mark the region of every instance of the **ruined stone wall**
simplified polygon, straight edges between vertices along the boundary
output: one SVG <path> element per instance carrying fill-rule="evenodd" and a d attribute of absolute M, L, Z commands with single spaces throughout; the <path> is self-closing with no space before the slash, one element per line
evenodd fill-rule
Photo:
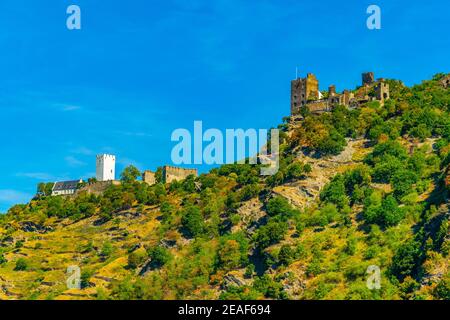
<path fill-rule="evenodd" d="M 98 181 L 87 185 L 77 190 L 76 194 L 83 192 L 87 192 L 89 194 L 100 195 L 111 185 L 120 185 L 120 181 L 114 180 L 110 181 Z"/>
<path fill-rule="evenodd" d="M 306 81 L 306 99 L 317 99 L 319 96 L 319 83 L 317 79 L 314 74 L 309 73 L 307 76 Z"/>
<path fill-rule="evenodd" d="M 444 88 L 449 88 L 450 86 L 450 74 L 448 75 L 441 80 L 441 82 Z"/>
<path fill-rule="evenodd" d="M 307 106 L 310 112 L 314 114 L 322 113 L 324 112 L 331 111 L 331 107 L 328 102 L 328 100 L 320 100 L 316 101 L 313 101 L 308 103 Z"/>
<path fill-rule="evenodd" d="M 374 83 L 375 82 L 374 73 L 372 72 L 367 72 L 362 74 L 362 84 L 363 86 L 368 85 L 370 85 Z"/>
<path fill-rule="evenodd" d="M 390 96 L 389 91 L 389 84 L 383 82 L 379 82 L 375 87 L 375 96 L 376 100 L 383 102 L 388 99 L 389 99 Z"/>
<path fill-rule="evenodd" d="M 142 176 L 142 180 L 143 182 L 149 184 L 147 185 L 152 185 L 156 184 L 156 181 L 155 172 L 149 171 L 151 170 L 145 170 Z"/>
<path fill-rule="evenodd" d="M 166 183 L 170 183 L 176 180 L 177 181 L 183 180 L 187 178 L 190 175 L 198 176 L 198 170 L 196 169 L 187 169 L 176 167 L 168 166 L 164 166 L 163 169 L 163 174 L 164 182 Z"/>

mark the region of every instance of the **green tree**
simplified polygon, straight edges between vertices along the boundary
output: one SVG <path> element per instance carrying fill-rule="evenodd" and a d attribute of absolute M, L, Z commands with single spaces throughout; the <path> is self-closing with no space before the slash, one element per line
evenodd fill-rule
<path fill-rule="evenodd" d="M 266 206 L 267 213 L 271 216 L 273 217 L 278 215 L 288 217 L 292 215 L 293 209 L 291 205 L 286 198 L 281 197 L 277 196 L 269 200 Z"/>
<path fill-rule="evenodd" d="M 408 276 L 414 277 L 415 272 L 416 273 L 417 269 L 421 262 L 421 258 L 420 245 L 416 240 L 410 240 L 400 246 L 396 252 L 392 259 L 392 263 L 390 269 L 391 273 L 395 276 L 401 281 L 402 281 Z"/>
<path fill-rule="evenodd" d="M 324 202 L 329 202 L 335 204 L 338 208 L 342 208 L 349 204 L 349 200 L 346 194 L 345 181 L 344 176 L 340 174 L 337 174 L 330 183 L 326 185 L 320 195 L 320 199 Z"/>
<path fill-rule="evenodd" d="M 152 267 L 156 268 L 160 268 L 162 267 L 170 261 L 172 256 L 168 249 L 165 248 L 161 246 L 158 246 L 151 248 L 148 250 L 148 254 L 151 259 L 151 261 Z"/>
<path fill-rule="evenodd" d="M 121 181 L 126 184 L 135 182 L 137 179 L 137 178 L 141 176 L 141 173 L 135 166 L 131 165 L 127 167 L 126 167 L 121 174 Z"/>
<path fill-rule="evenodd" d="M 409 170 L 405 169 L 400 169 L 392 176 L 391 180 L 391 184 L 394 190 L 394 194 L 397 199 L 400 199 L 413 191 L 413 186 L 418 180 L 417 175 L 413 172 Z"/>
<path fill-rule="evenodd" d="M 388 195 L 383 201 L 381 207 L 381 213 L 382 219 L 383 219 L 381 223 L 385 226 L 392 226 L 396 225 L 403 219 L 404 215 L 403 211 L 398 207 L 398 203 L 392 195 Z"/>
<path fill-rule="evenodd" d="M 237 268 L 241 265 L 241 255 L 239 243 L 236 240 L 230 239 L 223 242 L 220 247 L 218 251 L 219 264 L 221 268 L 227 270 L 231 270 Z"/>
<path fill-rule="evenodd" d="M 259 228 L 255 235 L 255 240 L 259 248 L 263 249 L 282 240 L 284 237 L 288 229 L 288 224 L 283 221 L 277 221 L 271 218 L 267 224 Z"/>
<path fill-rule="evenodd" d="M 45 196 L 49 196 L 52 194 L 53 186 L 54 188 L 54 183 L 39 183 L 37 187 L 37 194 L 40 195 Z"/>
<path fill-rule="evenodd" d="M 190 206 L 192 207 L 189 207 L 183 212 L 182 221 L 181 220 L 183 226 L 186 230 L 190 236 L 195 237 L 201 235 L 204 231 L 205 226 L 203 216 L 199 208 L 195 206 Z"/>

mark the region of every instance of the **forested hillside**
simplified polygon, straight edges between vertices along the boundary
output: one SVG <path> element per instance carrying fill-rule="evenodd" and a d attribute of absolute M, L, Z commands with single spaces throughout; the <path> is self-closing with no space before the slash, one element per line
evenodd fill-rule
<path fill-rule="evenodd" d="M 284 119 L 281 125 L 280 170 L 275 176 L 260 176 L 259 165 L 241 164 L 224 165 L 196 178 L 192 176 L 183 181 L 149 186 L 137 180 L 139 172 L 130 166 L 122 174 L 121 185 L 112 185 L 101 195 L 80 193 L 75 197 L 58 197 L 38 196 L 29 203 L 12 207 L 7 214 L 0 216 L 0 299 L 450 299 L 450 276 L 448 266 L 450 246 L 449 228 L 450 154 L 450 89 L 441 84 L 444 74 L 438 74 L 433 79 L 409 88 L 396 80 L 388 80 L 392 97 L 382 106 L 376 101 L 354 110 L 339 106 L 329 113 L 314 115 L 302 109 L 302 120 Z M 75 264 L 81 268 L 81 289 L 67 289 L 67 268 Z M 381 288 L 370 290 L 366 284 L 368 266 L 378 266 L 381 271 Z"/>

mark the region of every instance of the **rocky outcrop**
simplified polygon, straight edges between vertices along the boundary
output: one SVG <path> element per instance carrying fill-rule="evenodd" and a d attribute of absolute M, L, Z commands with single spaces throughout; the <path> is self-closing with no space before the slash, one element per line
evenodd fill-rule
<path fill-rule="evenodd" d="M 161 246 L 165 247 L 166 249 L 177 248 L 177 241 L 175 240 L 161 239 L 160 242 Z"/>
<path fill-rule="evenodd" d="M 301 162 L 310 164 L 312 169 L 311 173 L 304 179 L 285 184 L 274 188 L 273 191 L 276 194 L 285 198 L 293 205 L 300 208 L 309 206 L 317 199 L 322 189 L 338 171 L 343 167 L 352 165 L 356 162 L 352 159 L 356 151 L 365 147 L 364 146 L 366 141 L 362 139 L 348 139 L 346 148 L 338 155 L 329 157 L 317 158 L 312 154 L 307 155 L 302 152 L 298 154 L 297 159 Z"/>
<path fill-rule="evenodd" d="M 30 232 L 45 233 L 49 232 L 53 230 L 53 228 L 41 225 L 42 224 L 38 224 L 31 221 L 20 222 L 21 230 L 25 232 Z"/>
<path fill-rule="evenodd" d="M 442 85 L 445 89 L 450 88 L 450 74 L 448 75 L 441 80 L 441 83 Z"/>
<path fill-rule="evenodd" d="M 239 275 L 235 273 L 229 273 L 223 277 L 222 288 L 222 289 L 226 289 L 230 287 L 240 287 L 246 285 L 247 285 L 247 281 L 242 277 Z"/>
<path fill-rule="evenodd" d="M 232 227 L 232 232 L 235 232 L 241 229 L 248 230 L 246 231 L 250 234 L 263 222 L 266 215 L 265 211 L 263 209 L 263 205 L 258 198 L 255 198 L 250 200 L 243 203 L 242 206 L 237 209 L 237 213 L 241 218 L 241 224 Z"/>

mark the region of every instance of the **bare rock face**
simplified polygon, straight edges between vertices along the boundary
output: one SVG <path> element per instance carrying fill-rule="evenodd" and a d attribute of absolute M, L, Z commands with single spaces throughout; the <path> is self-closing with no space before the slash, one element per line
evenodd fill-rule
<path fill-rule="evenodd" d="M 222 289 L 226 289 L 230 287 L 241 287 L 249 284 L 249 280 L 245 279 L 241 273 L 242 272 L 236 271 L 232 271 L 224 276 L 223 279 L 222 285 Z"/>
<path fill-rule="evenodd" d="M 282 285 L 284 290 L 288 295 L 292 299 L 300 299 L 302 296 L 306 288 L 306 282 L 304 272 L 305 271 L 296 267 L 290 270 L 279 276 L 279 279 Z"/>
<path fill-rule="evenodd" d="M 447 89 L 448 88 L 450 88 L 450 74 L 448 75 L 441 80 L 441 83 L 443 87 Z"/>
<path fill-rule="evenodd" d="M 0 239 L 0 247 L 8 247 L 13 245 L 15 241 L 15 239 L 11 236 L 7 236 L 2 239 Z"/>
<path fill-rule="evenodd" d="M 356 140 L 352 139 L 348 139 L 346 148 L 338 155 L 325 158 L 316 158 L 312 155 L 305 155 L 304 153 L 300 152 L 297 158 L 301 162 L 310 164 L 312 168 L 311 173 L 304 179 L 289 183 L 273 188 L 274 193 L 285 198 L 293 205 L 300 208 L 311 205 L 315 201 L 316 201 L 322 189 L 339 170 L 340 168 L 354 164 L 353 157 L 356 151 L 364 146 L 365 140 L 360 139 Z"/>
<path fill-rule="evenodd" d="M 265 217 L 266 215 L 265 211 L 263 211 L 263 205 L 257 197 L 246 202 L 244 202 L 242 206 L 237 210 L 237 214 L 241 217 L 242 225 L 233 226 L 232 233 L 243 227 L 247 230 L 251 231 L 256 228 Z"/>

